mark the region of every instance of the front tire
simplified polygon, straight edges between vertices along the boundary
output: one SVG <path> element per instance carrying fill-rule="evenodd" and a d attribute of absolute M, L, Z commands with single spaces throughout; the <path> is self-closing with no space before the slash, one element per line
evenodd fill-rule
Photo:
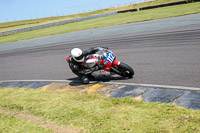
<path fill-rule="evenodd" d="M 134 70 L 128 65 L 122 62 L 121 62 L 119 66 L 117 66 L 117 70 L 120 71 L 121 74 L 119 74 L 123 77 L 125 77 L 132 78 L 134 74 Z"/>

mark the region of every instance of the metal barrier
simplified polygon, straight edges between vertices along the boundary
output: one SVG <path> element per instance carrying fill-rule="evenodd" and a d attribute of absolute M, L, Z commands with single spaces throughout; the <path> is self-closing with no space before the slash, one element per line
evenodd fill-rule
<path fill-rule="evenodd" d="M 118 13 L 133 12 L 137 11 L 150 9 L 162 7 L 171 6 L 177 5 L 190 3 L 193 2 L 199 2 L 200 0 L 185 0 L 183 1 L 175 2 L 163 4 L 151 6 L 134 9 L 125 10 L 119 11 L 118 12 Z"/>
<path fill-rule="evenodd" d="M 115 15 L 118 13 L 116 12 L 110 12 L 112 13 L 107 13 L 96 15 L 90 16 L 79 18 L 68 20 L 57 22 L 51 23 L 40 25 L 29 27 L 19 29 L 13 30 L 2 32 L 0 32 L 0 36 L 9 35 L 21 32 L 31 31 L 34 30 L 48 27 L 60 25 L 69 23 L 82 21 L 92 19 L 103 17 Z"/>
<path fill-rule="evenodd" d="M 132 12 L 143 10 L 151 9 L 156 8 L 168 6 L 178 5 L 180 4 L 184 4 L 192 2 L 199 2 L 200 0 L 185 0 L 183 1 L 182 1 L 170 3 L 158 5 L 145 7 L 141 8 L 132 9 L 128 10 L 117 11 L 115 12 L 107 13 L 96 15 L 90 16 L 79 18 L 68 20 L 57 22 L 51 23 L 40 25 L 29 27 L 13 30 L 2 32 L 0 32 L 0 36 L 9 35 L 21 32 L 32 31 L 32 30 L 44 28 L 54 26 L 65 24 L 69 23 L 82 21 L 92 19 L 103 17 L 115 15 L 119 13 Z"/>

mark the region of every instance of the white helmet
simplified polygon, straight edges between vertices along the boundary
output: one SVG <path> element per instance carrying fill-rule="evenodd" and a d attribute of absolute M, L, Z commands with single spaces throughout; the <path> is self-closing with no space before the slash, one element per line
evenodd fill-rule
<path fill-rule="evenodd" d="M 82 50 L 78 48 L 75 48 L 71 50 L 71 55 L 74 60 L 78 62 L 83 62 L 84 60 L 83 54 Z"/>

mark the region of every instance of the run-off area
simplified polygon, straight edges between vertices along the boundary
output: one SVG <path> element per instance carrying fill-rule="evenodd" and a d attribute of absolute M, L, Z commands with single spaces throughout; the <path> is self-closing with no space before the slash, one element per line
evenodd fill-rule
<path fill-rule="evenodd" d="M 79 82 L 71 82 L 65 81 L 67 82 L 40 81 L 22 81 L 14 82 L 10 81 L 12 82 L 0 82 L 0 87 L 13 88 L 17 88 L 15 87 L 21 88 L 34 89 L 51 90 L 70 91 L 75 91 L 88 94 L 99 94 L 111 97 L 112 98 L 120 98 L 128 96 L 144 102 L 153 102 L 168 103 L 179 106 L 191 109 L 200 109 L 200 92 L 198 91 L 181 89 L 181 87 L 177 89 L 162 88 L 154 87 L 137 86 L 122 84 L 111 84 L 101 83 L 93 84 L 95 83 L 85 85 Z"/>

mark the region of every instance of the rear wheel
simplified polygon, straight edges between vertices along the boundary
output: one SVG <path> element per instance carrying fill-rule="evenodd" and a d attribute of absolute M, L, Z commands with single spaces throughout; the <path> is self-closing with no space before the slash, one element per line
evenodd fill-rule
<path fill-rule="evenodd" d="M 117 73 L 123 77 L 125 77 L 132 78 L 134 74 L 134 70 L 128 65 L 122 62 L 121 62 L 119 66 L 116 66 L 115 70 L 116 69 L 121 73 Z"/>

